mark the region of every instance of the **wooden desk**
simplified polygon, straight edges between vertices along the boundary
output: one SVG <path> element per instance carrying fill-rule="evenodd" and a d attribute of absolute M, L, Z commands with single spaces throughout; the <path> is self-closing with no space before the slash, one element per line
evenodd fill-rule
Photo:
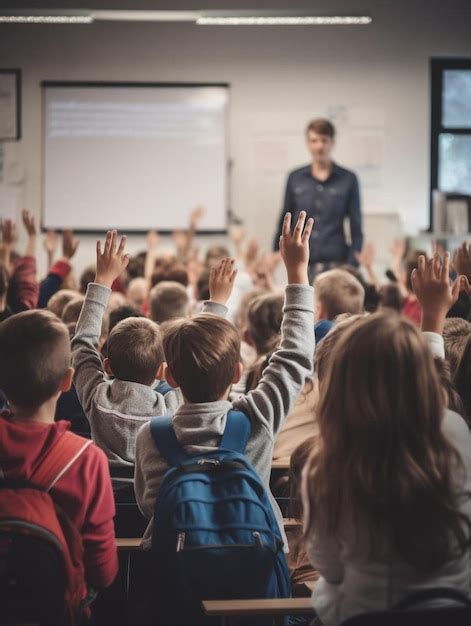
<path fill-rule="evenodd" d="M 141 549 L 141 543 L 142 537 L 133 538 L 116 538 L 116 546 L 119 551 L 136 551 Z"/>
<path fill-rule="evenodd" d="M 292 598 L 290 599 L 273 599 L 229 600 L 223 601 L 219 600 L 207 601 L 202 602 L 204 612 L 209 616 L 220 617 L 223 625 L 233 617 L 262 616 L 272 616 L 274 625 L 283 623 L 283 618 L 288 615 L 314 615 L 314 610 L 312 605 L 311 598 Z"/>
<path fill-rule="evenodd" d="M 273 470 L 289 470 L 290 464 L 290 459 L 291 458 L 288 457 L 284 458 L 272 461 L 271 468 Z"/>

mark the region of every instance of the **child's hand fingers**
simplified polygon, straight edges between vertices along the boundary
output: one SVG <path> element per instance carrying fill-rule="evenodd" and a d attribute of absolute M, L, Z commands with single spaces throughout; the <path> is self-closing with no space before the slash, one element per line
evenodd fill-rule
<path fill-rule="evenodd" d="M 454 282 L 451 287 L 451 291 L 453 300 L 453 303 L 457 301 L 462 290 L 466 290 L 466 285 L 463 281 L 464 276 L 458 276 Z"/>
<path fill-rule="evenodd" d="M 444 256 L 443 263 L 441 267 L 441 278 L 446 281 L 448 282 L 449 280 L 449 274 L 450 256 L 449 252 L 446 252 Z"/>
<path fill-rule="evenodd" d="M 230 283 L 233 284 L 237 275 L 238 271 L 237 269 L 234 269 L 230 275 Z"/>
<path fill-rule="evenodd" d="M 433 278 L 439 279 L 441 274 L 441 270 L 442 262 L 440 255 L 436 252 L 433 256 L 432 265 Z"/>
<path fill-rule="evenodd" d="M 232 274 L 233 273 L 235 260 L 231 258 L 230 257 L 227 261 L 226 268 L 226 270 L 225 270 L 228 277 L 230 278 Z"/>
<path fill-rule="evenodd" d="M 123 235 L 121 238 L 118 249 L 117 253 L 119 256 L 123 255 L 127 239 L 126 235 Z"/>
<path fill-rule="evenodd" d="M 111 249 L 112 237 L 112 231 L 107 231 L 106 237 L 105 241 L 104 252 L 105 255 L 109 255 Z"/>
<path fill-rule="evenodd" d="M 115 230 L 112 231 L 110 250 L 110 252 L 113 256 L 116 252 L 117 232 L 116 230 Z"/>
<path fill-rule="evenodd" d="M 314 223 L 314 222 L 313 218 L 309 218 L 303 233 L 302 240 L 303 244 L 307 242 L 309 239 L 311 235 Z"/>
<path fill-rule="evenodd" d="M 96 247 L 97 256 L 102 256 L 102 253 L 101 240 L 97 240 Z"/>
<path fill-rule="evenodd" d="M 425 274 L 426 268 L 426 260 L 424 255 L 420 255 L 418 259 L 418 265 L 417 269 L 419 274 L 422 276 Z M 413 273 L 413 275 L 415 271 L 414 269 Z"/>
<path fill-rule="evenodd" d="M 414 293 L 417 295 L 417 291 L 419 284 L 419 270 L 415 268 L 412 270 L 411 277 L 411 281 Z"/>
<path fill-rule="evenodd" d="M 291 221 L 292 217 L 290 212 L 286 213 L 284 218 L 282 230 L 282 237 L 289 237 L 291 234 Z"/>
<path fill-rule="evenodd" d="M 299 239 L 300 241 L 303 230 L 305 222 L 306 214 L 305 210 L 300 212 L 294 231 L 293 235 L 298 241 Z"/>

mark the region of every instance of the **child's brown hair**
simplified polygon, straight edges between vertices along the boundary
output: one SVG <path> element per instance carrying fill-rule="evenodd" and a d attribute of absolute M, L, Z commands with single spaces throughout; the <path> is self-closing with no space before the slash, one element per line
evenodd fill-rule
<path fill-rule="evenodd" d="M 190 300 L 186 288 L 180 283 L 168 281 L 164 281 L 159 283 L 150 290 L 150 317 L 154 322 L 161 323 L 178 318 L 185 317 L 189 314 Z"/>
<path fill-rule="evenodd" d="M 62 314 L 64 310 L 68 303 L 79 296 L 79 292 L 69 289 L 61 289 L 52 295 L 47 304 L 47 309 L 56 315 L 60 318 L 62 318 Z"/>
<path fill-rule="evenodd" d="M 452 377 L 454 376 L 468 339 L 469 335 L 471 335 L 471 324 L 466 320 L 459 318 L 447 318 L 444 323 L 443 334 L 446 358 L 449 364 Z"/>
<path fill-rule="evenodd" d="M 51 312 L 43 310 L 31 310 L 14 315 L 0 324 L 0 388 L 13 406 L 34 410 L 58 393 L 60 385 L 70 366 L 70 356 L 71 358 L 69 335 L 67 328 L 59 318 Z"/>
<path fill-rule="evenodd" d="M 362 312 L 364 308 L 365 290 L 358 280 L 351 274 L 345 270 L 337 269 L 332 269 L 317 276 L 314 281 L 314 287 L 316 299 L 325 307 L 327 320 L 332 320 L 338 315 L 343 313 L 358 314 Z"/>
<path fill-rule="evenodd" d="M 236 365 L 240 360 L 240 337 L 234 325 L 219 316 L 208 314 L 202 314 L 189 319 L 177 320 L 167 325 L 164 335 L 163 344 L 166 359 L 170 373 L 181 390 L 186 400 L 193 403 L 210 402 L 221 398 L 232 382 Z"/>
<path fill-rule="evenodd" d="M 259 296 L 253 299 L 248 306 L 246 318 L 247 322 L 247 327 L 258 355 L 263 355 L 271 352 L 277 343 L 279 343 L 283 313 L 284 296 L 280 293 L 269 293 Z"/>
<path fill-rule="evenodd" d="M 158 369 L 164 361 L 164 356 L 161 332 L 157 324 L 146 318 L 129 317 L 116 324 L 108 336 L 107 351 L 110 368 L 117 379 L 149 385 L 155 380 Z"/>

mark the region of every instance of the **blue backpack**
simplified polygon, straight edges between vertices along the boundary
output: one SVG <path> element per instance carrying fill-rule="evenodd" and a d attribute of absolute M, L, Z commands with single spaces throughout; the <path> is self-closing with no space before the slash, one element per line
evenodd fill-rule
<path fill-rule="evenodd" d="M 155 604 L 158 616 L 171 619 L 171 624 L 206 624 L 211 622 L 202 617 L 201 600 L 220 599 L 272 598 L 290 598 L 289 573 L 283 549 L 283 539 L 265 486 L 243 454 L 251 432 L 251 420 L 243 413 L 230 410 L 219 450 L 189 457 L 179 444 L 171 423 L 172 416 L 151 419 L 151 431 L 155 444 L 170 467 L 160 488 L 155 508 L 152 548 L 157 597 Z"/>

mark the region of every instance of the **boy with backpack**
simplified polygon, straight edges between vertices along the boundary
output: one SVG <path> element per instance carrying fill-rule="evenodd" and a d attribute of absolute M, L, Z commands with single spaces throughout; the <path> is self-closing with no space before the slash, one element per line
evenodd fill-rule
<path fill-rule="evenodd" d="M 119 322 L 110 332 L 107 342 L 107 358 L 102 362 L 97 346 L 112 285 L 128 265 L 129 257 L 125 252 L 126 236 L 122 237 L 118 246 L 117 231 L 108 231 L 103 251 L 99 240 L 97 244 L 97 265 L 95 282 L 89 284 L 72 343 L 72 364 L 75 369 L 74 380 L 79 400 L 90 423 L 93 441 L 104 450 L 110 462 L 113 475 L 118 469 L 133 468 L 137 432 L 152 416 L 163 415 L 176 410 L 180 403 L 180 394 L 162 379 L 164 358 L 161 331 L 156 323 L 144 317 L 130 317 Z M 214 313 L 219 309 L 213 306 Z"/>
<path fill-rule="evenodd" d="M 220 317 L 204 314 L 169 324 L 163 339 L 166 362 L 164 373 L 169 384 L 180 388 L 184 401 L 164 427 L 160 417 L 140 428 L 136 443 L 135 493 L 141 512 L 151 521 L 143 538 L 143 548 L 155 550 L 163 532 L 158 526 L 160 519 L 154 519 L 154 508 L 164 504 L 166 490 L 171 491 L 170 473 L 163 479 L 168 469 L 186 457 L 190 464 L 197 457 L 195 462 L 207 469 L 224 465 L 224 459 L 216 456 L 221 447 L 239 453 L 234 461 L 239 470 L 244 461 L 240 458 L 245 449 L 245 460 L 251 464 L 260 478 L 262 487 L 268 488 L 274 439 L 308 377 L 312 375 L 314 346 L 313 291 L 308 282 L 309 242 L 313 222 L 302 212 L 291 234 L 291 214 L 286 215 L 280 245 L 288 276 L 280 345 L 273 355 L 256 389 L 232 403 L 228 401 L 231 385 L 238 382 L 242 373 L 240 358 L 240 338 L 235 326 Z M 171 548 L 189 561 L 186 571 L 195 573 L 199 567 L 190 561 L 197 556 L 197 550 L 191 553 L 191 536 L 177 532 L 176 542 Z M 232 284 L 216 277 L 213 270 L 210 286 L 211 300 L 224 304 L 230 296 Z M 274 537 L 274 543 L 285 540 L 281 513 L 270 493 L 271 509 L 279 524 Z M 265 540 L 257 528 L 261 520 L 254 520 L 249 506 L 247 515 L 254 541 L 264 548 Z M 231 499 L 223 489 L 226 499 L 220 502 L 220 513 L 226 517 L 226 526 L 231 524 Z M 227 571 L 233 568 L 242 581 L 244 575 L 225 549 Z M 204 526 L 204 510 L 198 513 L 196 504 L 194 525 Z M 258 487 L 253 487 L 252 496 L 263 499 Z M 212 570 L 209 564 L 200 573 L 204 578 Z M 218 594 L 216 576 L 213 580 L 213 597 Z M 271 515 L 261 503 L 264 521 Z M 154 551 L 153 561 L 159 560 Z M 233 541 L 239 543 L 239 534 Z M 212 540 L 210 531 L 206 539 Z M 247 574 L 254 575 L 247 567 Z"/>
<path fill-rule="evenodd" d="M 61 544 L 67 581 L 66 600 L 76 608 L 87 592 L 85 582 L 95 588 L 106 588 L 113 582 L 118 568 L 113 521 L 115 509 L 107 459 L 104 453 L 88 440 L 68 432 L 69 422 L 54 420 L 57 401 L 61 393 L 68 390 L 72 384 L 73 370 L 70 366 L 70 342 L 67 327 L 52 313 L 42 310 L 32 310 L 12 316 L 0 325 L 0 387 L 7 398 L 10 409 L 0 415 L 0 518 L 0 559 L 3 576 L 20 553 L 19 544 L 12 538 L 5 553 L 5 537 L 21 535 L 24 540 L 51 538 L 54 545 Z M 41 584 L 46 586 L 45 600 L 50 603 L 55 591 L 53 579 L 54 561 L 37 557 L 28 549 L 23 556 L 34 564 L 30 576 L 37 577 L 32 588 Z M 6 616 L 5 600 L 11 600 L 11 594 L 19 585 L 18 581 L 2 599 L 2 616 Z M 16 558 L 10 561 L 7 552 L 17 546 Z M 24 608 L 28 608 L 28 598 L 24 598 Z M 60 583 L 65 580 L 62 570 Z"/>

